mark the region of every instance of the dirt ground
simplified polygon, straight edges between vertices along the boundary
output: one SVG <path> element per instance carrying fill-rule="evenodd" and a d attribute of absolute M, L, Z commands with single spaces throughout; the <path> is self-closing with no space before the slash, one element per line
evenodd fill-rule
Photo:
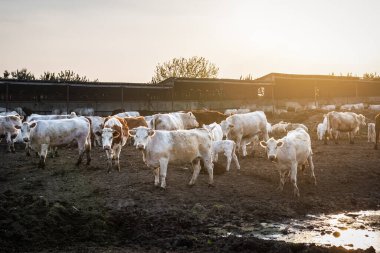
<path fill-rule="evenodd" d="M 17 154 L 5 153 L 4 142 L 0 147 L 0 252 L 38 251 L 42 252 L 245 252 L 354 252 L 339 248 L 323 248 L 318 246 L 259 240 L 252 237 L 223 236 L 216 232 L 221 228 L 226 230 L 242 227 L 245 223 L 256 224 L 273 221 L 278 222 L 291 218 L 301 218 L 308 214 L 330 213 L 380 209 L 380 150 L 373 150 L 373 144 L 367 143 L 366 128 L 361 129 L 355 144 L 349 144 L 345 134 L 337 145 L 330 142 L 326 145 L 316 140 L 315 125 L 322 120 L 322 112 L 301 112 L 278 116 L 268 120 L 273 123 L 283 120 L 305 123 L 311 131 L 317 187 L 313 185 L 307 169 L 305 175 L 299 173 L 298 182 L 301 198 L 294 197 L 291 185 L 287 182 L 283 192 L 278 192 L 279 175 L 272 163 L 267 160 L 262 149 L 256 146 L 255 156 L 240 159 L 241 171 L 237 171 L 233 163 L 229 172 L 215 169 L 215 187 L 209 188 L 207 182 L 208 174 L 200 174 L 195 186 L 187 187 L 192 171 L 181 166 L 169 166 L 166 191 L 153 186 L 153 173 L 143 163 L 141 154 L 132 147 L 124 147 L 121 156 L 121 172 L 114 170 L 107 174 L 105 152 L 98 147 L 93 148 L 91 165 L 75 167 L 77 152 L 74 148 L 59 149 L 59 157 L 47 159 L 46 169 L 37 169 L 38 158 L 25 156 L 21 146 L 17 146 Z M 375 114 L 363 111 L 368 118 L 373 119 Z M 372 248 L 365 252 L 374 252 Z M 221 165 L 226 160 L 220 159 Z"/>

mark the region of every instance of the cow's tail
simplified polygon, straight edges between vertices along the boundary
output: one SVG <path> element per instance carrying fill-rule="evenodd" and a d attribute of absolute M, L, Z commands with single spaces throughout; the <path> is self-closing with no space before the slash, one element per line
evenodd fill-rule
<path fill-rule="evenodd" d="M 90 117 L 84 117 L 88 120 L 89 124 L 89 135 L 87 137 L 87 141 L 86 139 L 87 144 L 86 145 L 86 149 L 91 150 L 91 147 L 95 141 L 95 136 L 92 130 L 92 121 Z"/>
<path fill-rule="evenodd" d="M 326 119 L 326 126 L 324 138 L 324 144 L 327 144 L 327 139 L 330 132 L 330 125 L 331 127 L 330 118 L 330 113 L 328 113 L 325 115 Z"/>

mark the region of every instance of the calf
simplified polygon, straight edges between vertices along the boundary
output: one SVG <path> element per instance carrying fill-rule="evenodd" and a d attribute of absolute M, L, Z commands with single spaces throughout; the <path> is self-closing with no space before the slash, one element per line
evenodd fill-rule
<path fill-rule="evenodd" d="M 15 153 L 14 142 L 14 140 L 17 136 L 22 125 L 22 121 L 23 117 L 18 115 L 12 115 L 8 116 L 0 116 L 0 142 L 2 138 L 5 138 L 7 143 L 7 152 L 11 152 Z"/>
<path fill-rule="evenodd" d="M 218 141 L 213 141 L 212 145 L 213 157 L 213 161 L 216 162 L 218 161 L 218 153 L 223 152 L 227 159 L 227 163 L 226 170 L 229 171 L 231 162 L 232 158 L 233 159 L 238 170 L 240 170 L 240 165 L 237 157 L 235 152 L 236 148 L 236 145 L 234 141 L 228 140 L 220 140 Z"/>
<path fill-rule="evenodd" d="M 325 114 L 324 117 L 323 122 L 318 124 L 317 128 L 317 132 L 318 140 L 323 140 L 327 130 L 327 117 Z"/>
<path fill-rule="evenodd" d="M 87 156 L 87 165 L 89 165 L 91 160 L 90 154 L 91 148 L 91 129 L 90 122 L 84 116 L 71 119 L 43 120 L 30 122 L 24 122 L 21 129 L 21 132 L 24 142 L 28 143 L 30 148 L 38 152 L 40 157 L 39 168 L 45 168 L 45 162 L 49 147 L 53 147 L 71 144 L 73 140 L 78 144 L 79 156 L 76 165 L 78 166 L 81 162 L 85 152 Z"/>
<path fill-rule="evenodd" d="M 304 165 L 307 161 L 311 170 L 311 176 L 314 181 L 315 186 L 316 184 L 316 180 L 314 172 L 314 165 L 312 159 L 312 153 L 310 136 L 303 128 L 298 128 L 289 132 L 284 138 L 277 140 L 272 138 L 265 142 L 261 140 L 260 145 L 266 150 L 269 161 L 275 162 L 280 174 L 280 179 L 279 190 L 282 191 L 284 186 L 287 174 L 290 175 L 291 182 L 294 187 L 294 194 L 299 198 L 299 190 L 297 184 L 297 167 L 300 165 Z"/>
<path fill-rule="evenodd" d="M 203 128 L 208 130 L 211 134 L 213 142 L 214 141 L 218 141 L 223 139 L 223 133 L 222 129 L 220 125 L 214 122 L 215 123 L 213 123 L 209 125 L 203 125 Z"/>
<path fill-rule="evenodd" d="M 377 145 L 379 141 L 380 133 L 380 112 L 375 118 L 375 133 L 376 131 L 375 144 L 374 149 L 377 149 L 378 147 L 378 145 Z"/>
<path fill-rule="evenodd" d="M 128 131 L 129 129 L 127 124 L 124 119 L 116 116 L 111 116 L 105 122 L 104 127 L 102 131 L 102 142 L 103 148 L 106 152 L 107 156 L 107 164 L 108 172 L 110 172 L 112 165 L 112 160 L 115 160 L 115 165 L 120 173 L 120 165 L 119 160 L 122 147 L 127 143 L 128 135 Z"/>
<path fill-rule="evenodd" d="M 162 188 L 166 188 L 166 182 L 167 168 L 169 163 L 177 163 L 181 164 L 186 163 L 192 163 L 193 169 L 193 175 L 188 185 L 194 185 L 200 170 L 200 161 L 202 160 L 206 169 L 208 170 L 209 178 L 209 185 L 213 184 L 212 144 L 211 135 L 206 129 L 197 129 L 170 131 L 154 130 L 144 127 L 139 127 L 129 131 L 129 134 L 134 137 L 136 149 L 140 150 L 143 155 L 143 160 L 147 166 L 153 169 L 155 178 L 154 183 L 157 187 L 160 183 Z"/>

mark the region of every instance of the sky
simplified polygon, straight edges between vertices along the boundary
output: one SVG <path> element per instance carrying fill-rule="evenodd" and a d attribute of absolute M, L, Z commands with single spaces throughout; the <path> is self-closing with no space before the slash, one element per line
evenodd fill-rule
<path fill-rule="evenodd" d="M 58 72 L 62 70 L 69 69 L 95 80 L 115 82 L 149 82 L 154 74 L 155 66 L 176 57 L 203 56 L 219 68 L 218 78 L 237 78 L 250 74 L 255 78 L 274 72 L 298 74 L 351 74 L 361 76 L 366 72 L 380 72 L 380 1 L 376 0 L 194 0 L 6 0 L 0 0 L 0 72 L 26 68 L 37 76 L 46 71 Z"/>

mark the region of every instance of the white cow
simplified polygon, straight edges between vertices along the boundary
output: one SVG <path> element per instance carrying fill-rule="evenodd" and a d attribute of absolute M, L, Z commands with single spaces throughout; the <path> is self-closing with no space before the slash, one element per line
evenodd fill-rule
<path fill-rule="evenodd" d="M 153 127 L 153 129 L 158 130 L 181 130 L 195 128 L 199 126 L 199 124 L 196 119 L 196 118 L 192 112 L 173 112 L 175 113 L 159 114 L 154 115 L 154 117 L 152 121 Z"/>
<path fill-rule="evenodd" d="M 64 119 L 68 119 L 77 117 L 77 114 L 75 112 L 71 112 L 71 114 L 65 115 L 49 115 L 31 114 L 31 115 L 27 117 L 26 121 L 29 122 L 41 120 L 49 120 Z"/>
<path fill-rule="evenodd" d="M 275 136 L 285 135 L 287 133 L 287 129 L 286 129 L 289 123 L 281 121 L 279 123 L 272 125 L 272 129 L 271 134 Z"/>
<path fill-rule="evenodd" d="M 127 112 L 122 112 L 115 115 L 113 116 L 122 117 L 120 118 L 129 117 L 139 117 L 140 115 L 141 114 L 137 111 L 129 111 Z"/>
<path fill-rule="evenodd" d="M 91 160 L 90 154 L 91 148 L 91 143 L 90 134 L 91 136 L 90 122 L 85 117 L 77 117 L 70 119 L 44 120 L 29 122 L 24 122 L 21 129 L 22 137 L 25 143 L 29 143 L 29 147 L 33 150 L 39 153 L 40 158 L 39 165 L 40 168 L 45 168 L 45 162 L 49 147 L 56 147 L 62 145 L 66 145 L 70 144 L 74 141 L 78 144 L 79 156 L 76 165 L 79 166 L 86 152 L 87 158 L 87 165 L 89 165 Z"/>
<path fill-rule="evenodd" d="M 229 171 L 231 162 L 233 159 L 238 170 L 240 170 L 240 165 L 235 151 L 236 149 L 236 144 L 234 141 L 230 140 L 220 140 L 218 141 L 213 141 L 212 145 L 213 157 L 213 161 L 216 162 L 218 161 L 218 153 L 224 152 L 224 156 L 225 155 L 227 159 L 227 163 L 226 170 Z"/>
<path fill-rule="evenodd" d="M 15 152 L 14 144 L 14 140 L 17 136 L 22 125 L 22 121 L 23 117 L 18 115 L 11 115 L 7 116 L 0 116 L 0 142 L 2 138 L 5 138 L 7 143 L 7 152 Z"/>
<path fill-rule="evenodd" d="M 311 176 L 314 181 L 315 186 L 316 184 L 316 180 L 314 172 L 314 165 L 312 159 L 312 153 L 310 136 L 303 128 L 298 128 L 289 132 L 284 138 L 277 140 L 272 138 L 267 141 L 261 141 L 260 144 L 262 147 L 266 149 L 268 158 L 270 161 L 274 162 L 279 171 L 280 175 L 280 179 L 279 190 L 282 191 L 286 180 L 286 175 L 290 175 L 291 182 L 294 187 L 294 194 L 299 198 L 299 190 L 297 184 L 297 169 L 299 165 L 304 166 L 308 161 L 311 171 Z"/>
<path fill-rule="evenodd" d="M 94 114 L 95 112 L 93 108 L 82 107 L 80 108 L 76 108 L 72 111 L 74 112 L 78 115 L 83 116 L 94 116 Z"/>
<path fill-rule="evenodd" d="M 249 113 L 250 111 L 250 109 L 245 108 L 241 108 L 237 110 L 237 114 Z"/>
<path fill-rule="evenodd" d="M 303 124 L 297 123 L 288 123 L 286 127 L 286 129 L 287 133 L 289 131 L 294 130 L 298 128 L 302 128 L 307 132 L 308 132 L 308 128 Z"/>
<path fill-rule="evenodd" d="M 368 109 L 371 110 L 373 110 L 380 111 L 380 105 L 369 105 Z"/>
<path fill-rule="evenodd" d="M 245 149 L 247 144 L 253 141 L 255 136 L 261 134 L 266 141 L 269 138 L 267 130 L 267 119 L 265 113 L 261 111 L 252 112 L 243 114 L 237 114 L 230 116 L 226 119 L 226 124 L 225 128 L 227 139 L 235 141 L 239 153 L 242 151 L 244 157 L 247 154 Z"/>
<path fill-rule="evenodd" d="M 209 175 L 209 185 L 213 184 L 212 144 L 211 134 L 205 129 L 197 129 L 172 131 L 154 130 L 144 127 L 139 127 L 129 131 L 129 134 L 135 138 L 134 146 L 143 153 L 143 160 L 149 168 L 154 169 L 154 174 L 155 178 L 154 183 L 157 187 L 161 181 L 161 187 L 166 188 L 166 182 L 167 168 L 169 163 L 178 163 L 176 164 L 192 163 L 193 169 L 193 175 L 188 185 L 194 185 L 200 171 L 200 161 L 202 160 Z"/>
<path fill-rule="evenodd" d="M 92 145 L 95 146 L 102 146 L 102 130 L 104 126 L 104 124 L 105 118 L 98 116 L 89 116 L 85 118 L 88 118 L 91 122 L 91 137 Z"/>
<path fill-rule="evenodd" d="M 376 132 L 375 131 L 375 123 L 368 123 L 368 142 L 372 142 L 375 143 Z"/>
<path fill-rule="evenodd" d="M 213 142 L 214 141 L 218 141 L 223 139 L 223 132 L 221 127 L 218 123 L 214 122 L 214 123 L 207 125 L 203 124 L 203 128 L 207 129 L 211 134 Z"/>
<path fill-rule="evenodd" d="M 318 124 L 317 128 L 317 132 L 318 140 L 323 140 L 327 130 L 327 115 L 324 115 L 324 117 L 323 122 Z"/>
<path fill-rule="evenodd" d="M 330 111 L 335 110 L 336 109 L 336 105 L 323 105 L 322 107 L 321 105 L 321 110 Z"/>
<path fill-rule="evenodd" d="M 238 110 L 236 109 L 226 109 L 224 112 L 224 114 L 230 116 L 238 113 Z"/>
<path fill-rule="evenodd" d="M 298 112 L 296 111 L 302 110 L 303 107 L 302 107 L 300 103 L 296 102 L 288 101 L 290 102 L 285 102 L 285 106 L 287 111 L 293 111 Z"/>
<path fill-rule="evenodd" d="M 336 145 L 338 142 L 338 138 L 339 132 L 347 132 L 349 135 L 349 140 L 352 145 L 354 142 L 354 135 L 358 132 L 361 125 L 366 125 L 365 118 L 362 114 L 358 114 L 351 112 L 337 112 L 333 111 L 326 114 L 327 118 L 327 128 L 329 131 L 331 130 L 332 137 L 334 138 Z M 327 136 L 325 136 L 325 144 L 327 144 Z"/>

